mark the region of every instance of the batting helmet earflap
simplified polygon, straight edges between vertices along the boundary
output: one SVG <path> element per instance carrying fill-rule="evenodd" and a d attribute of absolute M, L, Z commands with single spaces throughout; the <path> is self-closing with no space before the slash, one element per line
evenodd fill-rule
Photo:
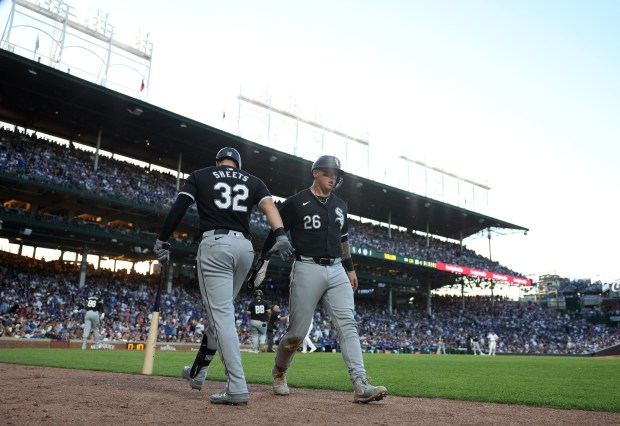
<path fill-rule="evenodd" d="M 239 152 L 235 149 L 231 147 L 225 147 L 221 149 L 220 149 L 216 156 L 216 161 L 219 161 L 226 158 L 233 160 L 236 164 L 237 168 L 241 168 L 241 158 Z"/>
<path fill-rule="evenodd" d="M 345 173 L 341 168 L 341 164 L 340 160 L 336 157 L 331 155 L 323 155 L 318 158 L 313 164 L 311 170 L 312 171 L 316 169 L 336 169 L 338 172 L 338 180 L 334 189 L 338 189 L 341 185 L 343 181 L 343 177 Z"/>
<path fill-rule="evenodd" d="M 263 297 L 263 293 L 262 290 L 258 289 L 256 290 L 255 290 L 253 294 L 254 296 L 255 297 L 259 297 L 260 295 L 261 299 Z"/>

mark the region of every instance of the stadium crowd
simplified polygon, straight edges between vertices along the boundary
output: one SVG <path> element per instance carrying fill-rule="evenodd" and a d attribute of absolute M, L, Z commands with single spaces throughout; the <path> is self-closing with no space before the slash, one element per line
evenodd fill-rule
<path fill-rule="evenodd" d="M 437 296 L 432 299 L 432 316 L 427 314 L 425 301 L 395 306 L 391 313 L 387 306 L 375 303 L 358 303 L 356 310 L 362 344 L 365 351 L 431 352 L 441 336 L 452 352 L 464 351 L 473 335 L 479 336 L 484 347 L 485 336 L 492 331 L 500 335 L 497 353 L 560 354 L 587 354 L 620 343 L 620 329 L 594 323 L 578 312 L 555 312 L 533 302 L 520 302 L 486 297 L 467 297 L 463 308 L 463 299 L 455 297 Z M 155 294 L 157 276 L 89 268 L 85 286 L 80 290 L 77 285 L 79 272 L 75 265 L 58 261 L 47 262 L 0 251 L 0 337 L 27 338 L 82 339 L 83 310 L 75 315 L 74 310 L 91 293 L 101 291 L 106 317 L 102 324 L 103 340 L 134 342 L 146 340 Z M 171 292 L 164 291 L 161 298 L 159 342 L 200 342 L 205 316 L 196 280 L 178 276 Z M 338 349 L 338 338 L 327 313 L 319 306 L 315 312 L 312 340 L 321 348 Z M 252 297 L 244 293 L 235 303 L 239 342 L 248 346 L 251 342 L 250 327 L 246 309 Z M 268 301 L 281 307 L 285 316 L 287 304 L 286 291 L 271 294 L 265 289 Z M 284 322 L 276 332 L 276 343 L 285 329 Z"/>
<path fill-rule="evenodd" d="M 170 206 L 176 195 L 176 177 L 104 156 L 99 156 L 97 169 L 94 171 L 94 154 L 77 148 L 72 144 L 68 147 L 32 134 L 1 128 L 0 133 L 0 171 L 27 180 L 37 180 L 71 189 L 86 191 L 102 196 L 125 200 L 136 204 L 160 207 Z M 353 247 L 365 248 L 435 262 L 455 264 L 515 276 L 520 274 L 457 243 L 392 229 L 389 234 L 386 227 L 350 219 L 350 242 Z M 125 233 L 150 233 L 155 236 L 154 230 L 140 229 L 119 229 L 108 224 L 96 223 L 76 217 L 71 218 L 35 212 L 26 212 L 20 210 L 19 214 L 32 214 L 36 219 L 57 222 L 70 222 L 75 225 Z M 254 211 L 251 226 L 266 233 L 268 226 L 262 213 Z"/>

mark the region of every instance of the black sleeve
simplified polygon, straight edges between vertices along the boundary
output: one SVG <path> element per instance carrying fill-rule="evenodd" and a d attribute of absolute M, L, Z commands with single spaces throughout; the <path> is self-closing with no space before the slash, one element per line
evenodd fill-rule
<path fill-rule="evenodd" d="M 188 194 L 180 193 L 174 203 L 166 218 L 158 239 L 162 241 L 167 241 L 183 218 L 188 208 L 193 204 L 194 201 Z"/>

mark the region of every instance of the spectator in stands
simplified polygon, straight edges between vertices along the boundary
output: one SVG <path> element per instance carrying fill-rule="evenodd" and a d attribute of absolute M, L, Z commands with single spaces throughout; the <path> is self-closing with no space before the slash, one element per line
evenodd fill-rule
<path fill-rule="evenodd" d="M 358 301 L 355 309 L 363 351 L 400 350 L 418 353 L 422 348 L 436 343 L 437 330 L 442 330 L 446 344 L 464 347 L 471 336 L 482 336 L 485 330 L 492 329 L 502 337 L 499 350 L 504 353 L 556 354 L 585 354 L 620 343 L 620 328 L 591 323 L 587 310 L 558 313 L 538 303 L 511 301 L 496 298 L 492 305 L 489 297 L 477 296 L 467 297 L 464 310 L 462 297 L 448 296 L 433 296 L 434 311 L 432 321 L 428 318 L 424 300 L 394 306 L 390 313 L 384 303 Z M 2 338 L 20 336 L 24 338 L 41 338 L 53 328 L 52 334 L 62 333 L 63 338 L 79 340 L 82 335 L 78 316 L 72 316 L 71 294 L 79 301 L 91 291 L 100 290 L 106 302 L 105 308 L 107 321 L 106 339 L 114 341 L 146 341 L 147 335 L 143 320 L 150 314 L 158 281 L 158 275 L 144 275 L 128 271 L 117 272 L 89 267 L 87 285 L 80 290 L 75 283 L 79 282 L 79 265 L 57 261 L 46 262 L 0 251 L 0 308 L 5 310 L 0 315 L 0 334 Z M 170 335 L 170 342 L 200 343 L 201 325 L 207 315 L 203 307 L 194 301 L 198 298 L 195 280 L 179 275 L 175 280 L 172 290 L 162 294 L 160 318 L 177 323 L 177 336 Z M 314 314 L 314 342 L 321 342 L 327 350 L 337 347 L 337 335 L 332 331 L 331 321 L 325 311 L 319 307 Z M 244 312 L 249 299 L 244 299 L 235 304 L 239 341 L 244 346 L 252 342 Z M 279 293 L 270 294 L 269 299 L 285 310 L 286 288 L 282 287 Z M 274 336 L 275 341 L 282 330 L 281 325 Z M 162 326 L 159 338 L 165 337 Z"/>

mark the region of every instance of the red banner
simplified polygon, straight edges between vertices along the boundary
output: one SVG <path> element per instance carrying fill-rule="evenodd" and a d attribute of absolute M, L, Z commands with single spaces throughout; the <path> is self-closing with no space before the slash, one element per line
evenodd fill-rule
<path fill-rule="evenodd" d="M 437 262 L 437 269 L 448 272 L 487 279 L 496 281 L 500 281 L 525 286 L 531 286 L 532 284 L 530 279 L 501 274 L 493 272 L 475 269 L 464 266 L 455 265 Z"/>

